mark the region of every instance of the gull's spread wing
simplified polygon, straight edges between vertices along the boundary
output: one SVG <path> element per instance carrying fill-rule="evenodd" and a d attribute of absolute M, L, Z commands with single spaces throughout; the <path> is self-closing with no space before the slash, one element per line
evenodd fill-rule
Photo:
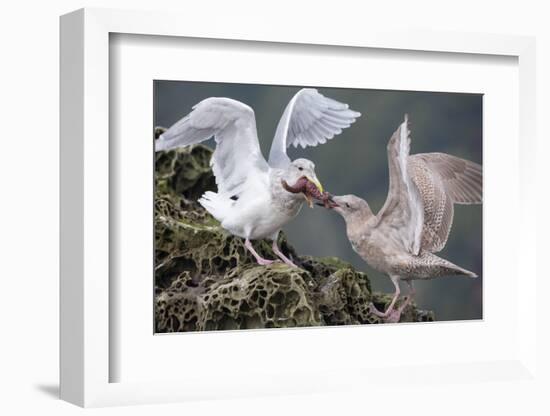
<path fill-rule="evenodd" d="M 304 148 L 308 146 L 316 146 L 323 143 L 341 133 L 343 129 L 349 127 L 361 114 L 350 109 L 347 104 L 342 103 L 324 96 L 314 89 L 306 88 L 299 91 L 288 104 L 278 124 L 269 157 L 269 166 L 277 168 L 284 168 L 291 162 L 286 153 L 287 148 L 292 144 L 296 147 L 300 145 Z"/>
<path fill-rule="evenodd" d="M 236 193 L 240 192 L 247 179 L 262 174 L 267 174 L 269 167 L 262 155 L 258 142 L 255 117 L 253 110 L 241 102 L 227 98 L 210 97 L 193 106 L 193 111 L 177 122 L 161 135 L 155 144 L 156 151 L 167 150 L 198 143 L 214 137 L 216 142 L 216 147 L 211 162 L 219 193 Z"/>
<path fill-rule="evenodd" d="M 421 248 L 431 252 L 437 252 L 443 249 L 447 241 L 452 225 L 454 210 L 453 204 L 478 204 L 482 202 L 482 169 L 480 165 L 457 157 L 441 153 L 429 153 L 425 154 L 417 154 L 409 157 L 409 173 L 417 187 L 422 197 L 424 210 L 424 224 Z"/>
<path fill-rule="evenodd" d="M 423 201 L 417 186 L 409 175 L 408 166 L 410 147 L 410 131 L 408 125 L 408 117 L 405 115 L 405 120 L 391 137 L 387 147 L 389 170 L 389 192 L 384 205 L 378 215 L 379 223 L 385 223 L 395 235 L 396 239 L 400 240 L 406 250 L 415 255 L 420 252 L 424 215 Z"/>

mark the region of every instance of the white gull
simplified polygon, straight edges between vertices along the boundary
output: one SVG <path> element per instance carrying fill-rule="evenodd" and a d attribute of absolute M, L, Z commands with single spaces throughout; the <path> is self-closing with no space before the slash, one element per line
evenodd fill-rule
<path fill-rule="evenodd" d="M 244 103 L 228 98 L 210 97 L 194 105 L 193 111 L 177 122 L 161 135 L 155 144 L 156 151 L 168 150 L 201 142 L 215 137 L 216 146 L 211 162 L 217 185 L 217 192 L 206 192 L 198 202 L 219 221 L 222 227 L 235 235 L 245 239 L 245 246 L 262 266 L 273 262 L 261 257 L 255 250 L 249 240 L 272 238 L 274 253 L 287 264 L 295 266 L 281 251 L 277 244 L 277 237 L 282 227 L 297 215 L 306 199 L 304 193 L 293 193 L 286 190 L 281 183 L 296 184 L 303 176 L 316 185 L 322 194 L 323 190 L 315 173 L 315 165 L 307 159 L 298 159 L 291 161 L 286 152 L 290 145 L 306 147 L 325 143 L 353 123 L 360 113 L 350 110 L 348 105 L 323 96 L 317 90 L 305 88 L 296 93 L 287 106 L 278 124 L 267 163 L 263 156 L 258 141 L 254 111 Z"/>

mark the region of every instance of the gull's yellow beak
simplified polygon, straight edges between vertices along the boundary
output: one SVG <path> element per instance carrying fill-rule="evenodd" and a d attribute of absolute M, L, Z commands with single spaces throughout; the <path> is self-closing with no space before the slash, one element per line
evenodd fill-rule
<path fill-rule="evenodd" d="M 305 177 L 316 186 L 320 193 L 323 193 L 324 191 L 324 189 L 322 185 L 318 179 L 316 177 L 312 178 L 308 176 Z"/>
<path fill-rule="evenodd" d="M 307 180 L 314 184 L 319 192 L 322 194 L 324 192 L 323 187 L 317 177 L 313 177 L 306 176 Z M 312 198 L 309 195 L 305 194 L 305 197 L 310 208 L 313 208 L 314 206 Z"/>

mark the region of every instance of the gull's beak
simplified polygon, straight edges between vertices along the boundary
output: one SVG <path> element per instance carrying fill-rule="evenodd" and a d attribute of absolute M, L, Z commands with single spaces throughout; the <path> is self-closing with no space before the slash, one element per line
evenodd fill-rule
<path fill-rule="evenodd" d="M 331 195 L 328 201 L 329 203 L 329 207 L 330 209 L 339 208 L 340 206 L 335 200 L 333 196 Z"/>
<path fill-rule="evenodd" d="M 323 187 L 320 182 L 316 176 L 313 176 L 313 178 L 308 176 L 305 177 L 316 186 L 320 193 L 323 193 L 324 191 Z"/>
<path fill-rule="evenodd" d="M 340 204 L 338 202 L 338 197 L 332 196 L 332 194 L 329 200 L 330 204 L 330 208 L 333 209 L 340 208 Z"/>
<path fill-rule="evenodd" d="M 340 207 L 336 201 L 335 201 L 333 196 L 329 194 L 328 200 L 322 203 L 320 202 L 315 202 L 315 205 L 326 208 L 331 209 L 339 208 Z"/>
<path fill-rule="evenodd" d="M 308 176 L 306 176 L 307 180 L 314 184 L 318 190 L 322 195 L 323 191 L 323 187 L 318 179 L 314 174 L 312 177 Z M 312 199 L 309 195 L 306 194 L 305 196 L 308 204 L 310 208 L 314 208 L 314 203 Z"/>

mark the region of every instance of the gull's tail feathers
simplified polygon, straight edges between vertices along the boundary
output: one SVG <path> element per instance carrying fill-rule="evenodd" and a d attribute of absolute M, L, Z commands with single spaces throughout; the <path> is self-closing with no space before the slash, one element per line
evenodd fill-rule
<path fill-rule="evenodd" d="M 466 276 L 472 278 L 478 278 L 477 274 L 454 264 L 451 262 L 427 251 L 422 251 L 419 256 L 413 256 L 409 265 L 409 270 L 405 273 L 410 272 L 419 279 L 431 279 L 446 276 Z"/>
<path fill-rule="evenodd" d="M 466 276 L 472 278 L 476 278 L 479 276 L 473 272 L 456 265 L 452 263 L 447 260 L 441 259 L 442 261 L 440 265 L 442 269 L 442 273 L 445 275 L 456 276 Z"/>
<path fill-rule="evenodd" d="M 478 278 L 478 276 L 477 274 L 473 272 L 455 265 L 454 270 L 453 268 L 454 272 L 455 275 L 459 275 L 466 276 L 472 278 Z"/>
<path fill-rule="evenodd" d="M 211 191 L 206 191 L 201 197 L 198 201 L 212 216 L 220 222 L 223 222 L 232 205 L 234 201 L 227 197 Z"/>

